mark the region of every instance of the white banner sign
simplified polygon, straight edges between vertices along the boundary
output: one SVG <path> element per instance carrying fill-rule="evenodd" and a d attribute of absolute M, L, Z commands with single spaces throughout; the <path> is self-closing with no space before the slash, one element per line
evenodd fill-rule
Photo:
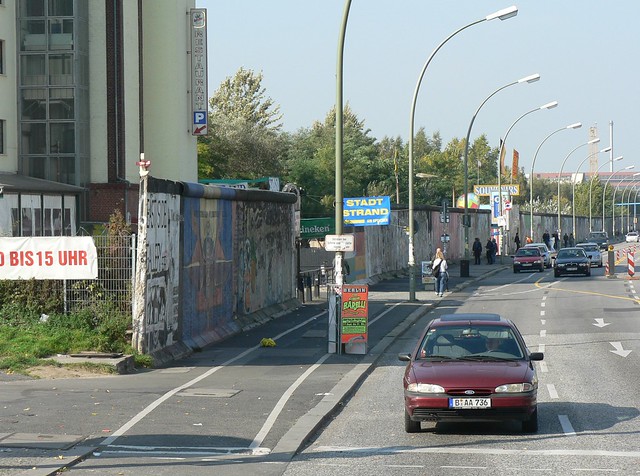
<path fill-rule="evenodd" d="M 95 279 L 98 275 L 98 262 L 96 248 L 92 237 L 13 237 L 9 238 L 0 238 L 0 279 L 8 280 L 29 279 Z"/>

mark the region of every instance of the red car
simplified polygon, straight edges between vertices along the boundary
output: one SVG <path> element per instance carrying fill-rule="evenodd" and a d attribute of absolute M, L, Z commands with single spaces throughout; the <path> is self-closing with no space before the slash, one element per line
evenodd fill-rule
<path fill-rule="evenodd" d="M 513 272 L 517 273 L 524 270 L 531 270 L 536 269 L 541 272 L 543 272 L 545 268 L 544 258 L 540 250 L 534 247 L 525 247 L 519 249 L 516 253 L 513 260 Z"/>
<path fill-rule="evenodd" d="M 412 354 L 398 354 L 399 360 L 408 362 L 404 374 L 405 430 L 409 433 L 421 431 L 421 421 L 499 421 L 514 420 L 521 421 L 523 432 L 536 432 L 538 428 L 537 395 L 538 381 L 533 362 L 543 360 L 543 352 L 529 352 L 519 331 L 513 322 L 496 314 L 447 314 L 429 322 Z"/>

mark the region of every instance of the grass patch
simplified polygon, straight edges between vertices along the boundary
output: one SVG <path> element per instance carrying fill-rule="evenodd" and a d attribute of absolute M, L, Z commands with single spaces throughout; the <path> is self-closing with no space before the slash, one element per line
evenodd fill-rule
<path fill-rule="evenodd" d="M 45 317 L 35 309 L 24 306 L 18 306 L 12 303 L 0 307 L 0 369 L 7 372 L 26 373 L 28 368 L 40 365 L 56 365 L 52 361 L 46 362 L 46 358 L 59 354 L 79 353 L 84 351 L 103 352 L 117 352 L 125 354 L 134 354 L 127 332 L 131 318 L 115 310 L 107 303 L 97 303 L 89 306 L 80 312 L 67 314 L 53 313 Z M 135 361 L 150 367 L 151 358 L 147 356 L 136 356 Z"/>

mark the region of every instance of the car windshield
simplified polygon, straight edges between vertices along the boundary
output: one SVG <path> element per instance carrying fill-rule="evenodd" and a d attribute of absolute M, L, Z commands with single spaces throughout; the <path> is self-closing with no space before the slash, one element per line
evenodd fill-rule
<path fill-rule="evenodd" d="M 419 358 L 423 359 L 438 360 L 460 359 L 473 360 L 516 360 L 523 359 L 525 355 L 511 328 L 507 326 L 491 326 L 460 324 L 461 325 L 444 326 L 431 329 L 427 334 L 421 344 Z"/>
<path fill-rule="evenodd" d="M 592 233 L 591 232 L 590 237 L 598 239 L 606 239 L 607 237 L 606 233 L 602 232 L 598 233 Z"/>
<path fill-rule="evenodd" d="M 536 256 L 540 256 L 540 250 L 535 248 L 520 248 L 516 254 L 516 256 L 521 257 Z"/>
<path fill-rule="evenodd" d="M 590 245 L 576 245 L 582 248 L 586 251 L 592 252 L 599 251 L 597 245 L 593 244 L 594 245 L 588 244 Z"/>
<path fill-rule="evenodd" d="M 557 257 L 558 259 L 562 259 L 581 258 L 586 256 L 585 252 L 583 249 L 579 249 L 573 248 L 575 249 L 563 249 L 559 252 Z"/>

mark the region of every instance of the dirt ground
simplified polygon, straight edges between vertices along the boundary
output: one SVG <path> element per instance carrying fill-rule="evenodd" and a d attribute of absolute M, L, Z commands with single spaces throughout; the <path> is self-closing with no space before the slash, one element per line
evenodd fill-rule
<path fill-rule="evenodd" d="M 41 366 L 29 368 L 28 374 L 34 377 L 42 379 L 83 378 L 91 378 L 108 376 L 113 374 L 102 368 L 98 367 L 72 366 L 65 365 L 63 366 Z"/>

